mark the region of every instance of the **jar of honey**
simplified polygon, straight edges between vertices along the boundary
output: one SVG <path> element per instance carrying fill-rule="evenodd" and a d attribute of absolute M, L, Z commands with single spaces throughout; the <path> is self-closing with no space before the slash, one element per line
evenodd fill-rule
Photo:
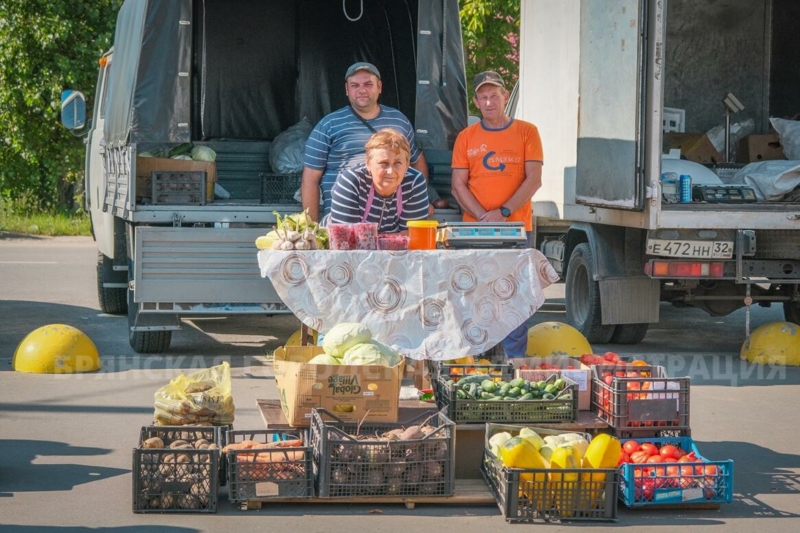
<path fill-rule="evenodd" d="M 432 250 L 436 249 L 436 235 L 438 222 L 434 220 L 419 220 L 408 222 L 409 240 L 409 250 Z"/>

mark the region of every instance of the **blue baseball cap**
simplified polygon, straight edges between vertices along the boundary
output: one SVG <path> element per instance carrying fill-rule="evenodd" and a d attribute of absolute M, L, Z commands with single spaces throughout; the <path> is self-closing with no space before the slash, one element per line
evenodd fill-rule
<path fill-rule="evenodd" d="M 373 64 L 366 62 L 357 62 L 349 67 L 345 75 L 345 80 L 352 76 L 359 71 L 365 71 L 369 72 L 374 75 L 379 79 L 382 79 L 378 69 Z"/>

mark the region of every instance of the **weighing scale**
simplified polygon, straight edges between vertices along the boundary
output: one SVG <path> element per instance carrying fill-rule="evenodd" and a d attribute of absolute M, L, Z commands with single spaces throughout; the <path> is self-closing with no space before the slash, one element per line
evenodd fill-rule
<path fill-rule="evenodd" d="M 692 188 L 692 202 L 722 203 L 748 203 L 757 202 L 757 198 L 754 189 L 751 187 L 740 185 L 694 185 Z"/>
<path fill-rule="evenodd" d="M 440 225 L 437 230 L 437 247 L 452 249 L 479 248 L 514 248 L 527 246 L 527 236 L 523 222 L 447 222 Z"/>

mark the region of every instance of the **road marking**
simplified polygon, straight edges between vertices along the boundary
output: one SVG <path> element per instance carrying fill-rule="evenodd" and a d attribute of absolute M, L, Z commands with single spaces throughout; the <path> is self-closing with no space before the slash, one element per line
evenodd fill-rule
<path fill-rule="evenodd" d="M 0 261 L 0 264 L 58 264 L 57 262 L 53 261 Z"/>

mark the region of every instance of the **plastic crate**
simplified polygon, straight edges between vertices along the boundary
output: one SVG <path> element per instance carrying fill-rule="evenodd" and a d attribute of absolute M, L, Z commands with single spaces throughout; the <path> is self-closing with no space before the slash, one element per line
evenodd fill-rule
<path fill-rule="evenodd" d="M 301 439 L 305 445 L 300 447 L 242 450 L 228 450 L 227 455 L 229 478 L 229 501 L 234 502 L 256 498 L 260 500 L 269 499 L 313 497 L 313 476 L 311 448 L 307 444 L 305 431 L 254 430 L 248 431 L 228 431 L 227 441 L 232 444 L 239 443 L 245 440 L 252 440 L 266 445 L 280 440 Z"/>
<path fill-rule="evenodd" d="M 651 463 L 641 464 L 625 463 L 620 466 L 620 490 L 619 497 L 627 507 L 637 507 L 684 504 L 689 505 L 699 503 L 730 503 L 733 498 L 734 465 L 732 460 L 718 461 L 709 461 L 702 456 L 693 440 L 689 437 L 673 437 L 669 438 L 655 438 L 633 439 L 640 443 L 649 442 L 659 447 L 670 443 L 687 452 L 694 452 L 696 456 L 705 462 L 669 463 Z"/>
<path fill-rule="evenodd" d="M 281 205 L 290 204 L 298 204 L 295 195 L 301 184 L 301 174 L 284 174 L 262 173 L 258 175 L 261 180 L 261 196 L 260 200 L 261 204 L 277 204 Z"/>
<path fill-rule="evenodd" d="M 153 205 L 173 204 L 186 205 L 203 205 L 207 202 L 206 193 L 206 173 L 202 171 L 153 171 L 151 175 L 152 193 L 151 200 Z"/>
<path fill-rule="evenodd" d="M 200 439 L 204 439 L 216 444 L 219 450 L 219 482 L 220 486 L 224 486 L 227 482 L 227 461 L 221 451 L 226 445 L 226 435 L 229 430 L 233 429 L 233 425 L 213 426 L 192 426 L 188 425 L 180 426 L 165 426 L 154 424 L 153 425 L 141 427 L 139 445 L 148 438 L 155 437 L 161 438 L 167 447 L 176 440 L 185 440 L 191 444 L 193 444 Z"/>
<path fill-rule="evenodd" d="M 216 513 L 218 496 L 217 490 L 219 471 L 219 453 L 212 450 L 184 449 L 147 449 L 135 448 L 133 452 L 133 512 L 138 513 L 168 512 L 197 513 Z"/>
<path fill-rule="evenodd" d="M 487 379 L 501 379 L 507 381 L 513 379 L 513 373 L 514 371 L 512 363 L 484 364 L 451 364 L 445 361 L 428 361 L 428 365 L 431 381 L 431 387 L 436 395 L 439 384 L 438 376 L 443 376 L 445 381 L 451 379 L 457 382 L 461 378 L 471 375 L 478 374 L 486 375 Z"/>
<path fill-rule="evenodd" d="M 593 365 L 592 370 L 592 410 L 613 429 L 616 435 L 622 438 L 655 436 L 668 431 L 673 434 L 688 435 L 690 431 L 689 413 L 690 409 L 690 378 L 668 378 L 664 368 L 660 366 L 629 366 L 623 367 Z M 611 377 L 605 382 L 603 372 L 611 372 Z"/>
<path fill-rule="evenodd" d="M 618 469 L 563 469 L 555 471 L 548 469 L 520 469 L 504 467 L 490 451 L 485 450 L 481 471 L 498 504 L 500 510 L 507 522 L 528 522 L 537 520 L 586 521 L 609 521 L 617 519 Z"/>
<path fill-rule="evenodd" d="M 321 497 L 352 497 L 363 496 L 392 498 L 414 496 L 452 496 L 455 489 L 455 424 L 441 413 L 434 411 L 425 413 L 403 424 L 369 424 L 345 423 L 323 409 L 313 409 L 310 430 L 310 443 L 312 448 L 317 495 Z M 372 436 L 396 429 L 404 429 L 414 425 L 422 425 L 425 421 L 436 429 L 422 439 L 385 441 L 359 439 L 353 435 Z"/>
<path fill-rule="evenodd" d="M 435 389 L 437 405 L 440 409 L 447 409 L 447 415 L 456 423 L 481 423 L 492 422 L 501 423 L 572 422 L 578 418 L 578 392 L 577 383 L 563 376 L 566 385 L 560 396 L 553 400 L 514 400 L 502 401 L 463 399 L 457 398 L 457 387 L 447 381 L 440 375 Z M 560 377 L 553 375 L 545 381 L 552 383 Z"/>

